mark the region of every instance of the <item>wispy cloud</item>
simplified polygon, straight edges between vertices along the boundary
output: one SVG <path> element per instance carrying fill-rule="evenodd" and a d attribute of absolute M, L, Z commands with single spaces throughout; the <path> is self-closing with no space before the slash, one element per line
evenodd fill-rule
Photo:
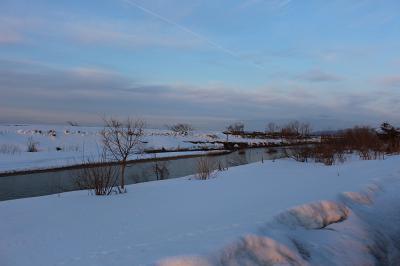
<path fill-rule="evenodd" d="M 240 56 L 240 53 L 236 52 L 231 49 L 226 47 L 206 36 L 205 35 L 193 30 L 186 26 L 182 24 L 172 20 L 158 13 L 143 6 L 132 0 L 122 0 L 131 6 L 141 10 L 147 14 L 167 24 L 171 25 L 184 32 L 214 48 L 230 56 L 242 61 L 246 61 Z M 261 65 L 256 63 L 252 61 L 248 61 L 254 66 L 258 68 L 263 69 Z"/>
<path fill-rule="evenodd" d="M 378 84 L 383 85 L 381 86 L 396 88 L 400 88 L 400 75 L 390 75 L 378 79 Z"/>
<path fill-rule="evenodd" d="M 343 79 L 339 76 L 334 74 L 328 73 L 318 69 L 313 69 L 315 70 L 311 70 L 299 75 L 296 77 L 297 79 L 306 81 L 311 82 L 334 82 L 342 80 Z"/>
<path fill-rule="evenodd" d="M 27 31 L 37 28 L 38 24 L 38 20 L 35 20 L 24 18 L 4 16 L 0 18 L 0 44 L 15 44 L 22 43 L 27 41 L 26 34 Z"/>
<path fill-rule="evenodd" d="M 150 22 L 138 21 L 134 23 L 130 23 L 126 21 L 106 21 L 94 21 L 66 22 L 63 26 L 65 35 L 78 43 L 90 45 L 110 45 L 118 47 L 124 47 L 134 49 L 144 47 L 158 47 L 181 48 L 198 48 L 204 46 L 204 44 L 201 40 L 188 38 L 181 33 L 158 23 Z"/>
<path fill-rule="evenodd" d="M 22 34 L 19 33 L 14 31 L 11 31 L 7 29 L 1 29 L 0 27 L 0 44 L 10 44 L 21 43 L 24 39 L 22 35 Z"/>
<path fill-rule="evenodd" d="M 200 118 L 208 118 L 212 121 L 227 121 L 231 119 L 252 119 L 267 120 L 268 118 L 279 119 L 307 118 L 311 121 L 318 118 L 318 114 L 322 113 L 329 114 L 332 119 L 347 119 L 350 113 L 353 120 L 393 118 L 397 107 L 389 110 L 387 106 L 396 106 L 395 102 L 400 103 L 400 93 L 395 91 L 374 91 L 359 93 L 345 93 L 339 94 L 321 89 L 317 89 L 311 92 L 300 85 L 283 88 L 264 86 L 245 91 L 222 85 L 196 86 L 189 84 L 171 84 L 143 83 L 106 69 L 81 67 L 58 69 L 47 67 L 32 63 L 0 61 L 0 89 L 2 93 L 0 104 L 3 108 L 12 108 L 20 110 L 17 117 L 30 117 L 29 112 L 23 110 L 34 110 L 47 113 L 42 119 L 47 121 L 74 116 L 78 118 L 80 113 L 85 114 L 88 118 L 99 117 L 105 113 L 119 115 L 129 115 L 155 118 L 161 112 L 165 123 L 169 116 L 172 120 L 178 117 L 188 120 Z M 10 119 L 13 114 L 9 111 L 0 115 L 0 120 Z M 238 110 L 234 114 L 231 110 Z"/>

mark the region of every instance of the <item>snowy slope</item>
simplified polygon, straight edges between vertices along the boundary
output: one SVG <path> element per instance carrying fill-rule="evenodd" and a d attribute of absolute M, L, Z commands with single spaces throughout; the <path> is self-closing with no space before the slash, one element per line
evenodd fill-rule
<path fill-rule="evenodd" d="M 219 173 L 215 179 L 203 181 L 184 178 L 130 185 L 126 194 L 103 197 L 90 196 L 84 191 L 65 193 L 59 195 L 0 202 L 1 223 L 0 230 L 0 265 L 10 266 L 27 265 L 39 266 L 48 265 L 148 265 L 172 256 L 201 255 L 203 260 L 209 261 L 209 256 L 221 256 L 220 250 L 230 246 L 234 256 L 239 237 L 250 234 L 274 237 L 268 226 L 286 209 L 303 204 L 324 200 L 338 200 L 339 193 L 346 191 L 358 191 L 375 179 L 384 180 L 399 176 L 400 164 L 400 156 L 395 156 L 381 161 L 351 161 L 342 165 L 329 167 L 319 164 L 303 164 L 288 160 L 281 160 L 258 163 L 237 167 Z M 279 246 L 273 241 L 261 238 L 262 248 L 271 246 L 275 248 Z M 313 233 L 308 230 L 309 236 L 299 229 L 300 234 L 295 233 L 297 238 L 305 237 L 311 244 Z M 250 247 L 260 251 L 257 239 L 247 238 Z M 280 248 L 278 254 L 285 253 L 281 250 L 293 253 L 289 246 Z M 296 230 L 289 226 L 279 229 L 286 233 Z M 276 233 L 277 239 L 284 242 L 283 233 Z M 339 244 L 344 241 L 340 234 L 334 239 Z M 319 251 L 315 245 L 310 251 L 313 255 Z M 314 255 L 318 263 L 325 258 Z M 319 239 L 319 235 L 325 232 L 316 231 L 315 237 Z M 330 239 L 321 235 L 322 242 Z M 181 258 L 172 262 L 182 262 Z"/>

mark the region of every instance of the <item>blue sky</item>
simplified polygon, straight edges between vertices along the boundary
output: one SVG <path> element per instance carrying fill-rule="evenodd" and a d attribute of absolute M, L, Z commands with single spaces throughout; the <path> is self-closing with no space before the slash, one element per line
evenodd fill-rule
<path fill-rule="evenodd" d="M 261 127 L 268 121 L 282 121 L 297 119 L 313 123 L 315 128 L 335 128 L 357 124 L 376 124 L 383 120 L 400 122 L 400 34 L 399 1 L 348 0 L 330 1 L 270 0 L 215 0 L 211 1 L 157 0 L 77 0 L 61 1 L 39 0 L 33 1 L 1 0 L 0 8 L 0 122 L 25 122 L 62 123 L 68 119 L 90 124 L 97 123 L 103 115 L 142 117 L 154 126 L 177 121 L 192 122 L 199 127 L 222 127 L 235 120 L 244 121 L 250 127 Z"/>

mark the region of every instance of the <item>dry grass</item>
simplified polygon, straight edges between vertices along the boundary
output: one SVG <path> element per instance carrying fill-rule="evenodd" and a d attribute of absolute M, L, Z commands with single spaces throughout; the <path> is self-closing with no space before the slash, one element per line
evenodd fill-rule
<path fill-rule="evenodd" d="M 38 147 L 38 142 L 34 141 L 32 136 L 28 138 L 27 143 L 27 152 L 38 152 L 38 150 L 37 145 Z"/>
<path fill-rule="evenodd" d="M 20 147 L 14 144 L 1 144 L 0 147 L 0 153 L 3 154 L 12 154 L 10 155 L 19 154 L 21 153 L 21 151 Z"/>

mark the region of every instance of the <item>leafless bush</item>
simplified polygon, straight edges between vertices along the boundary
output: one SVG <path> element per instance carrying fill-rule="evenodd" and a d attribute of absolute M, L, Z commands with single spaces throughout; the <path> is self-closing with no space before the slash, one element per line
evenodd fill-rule
<path fill-rule="evenodd" d="M 120 176 L 121 176 L 120 183 L 120 187 L 122 191 L 124 191 L 125 181 L 124 179 L 125 175 L 125 170 L 127 162 L 129 156 L 137 152 L 142 152 L 142 140 L 143 134 L 144 122 L 140 120 L 133 120 L 129 118 L 122 122 L 116 119 L 112 118 L 108 119 L 104 117 L 104 128 L 101 132 L 102 139 L 105 150 L 107 154 L 112 158 L 120 163 L 120 169 L 121 167 Z"/>
<path fill-rule="evenodd" d="M 322 144 L 316 145 L 312 150 L 312 155 L 316 162 L 322 163 L 326 165 L 332 165 L 336 163 L 342 163 L 344 162 L 346 158 L 344 155 L 344 150 L 340 147 L 342 146 L 337 146 L 334 144 L 328 144 L 324 143 Z"/>
<path fill-rule="evenodd" d="M 179 123 L 177 124 L 168 126 L 168 128 L 176 134 L 183 135 L 185 136 L 190 134 L 195 129 L 192 126 L 192 125 L 184 123 Z"/>
<path fill-rule="evenodd" d="M 196 171 L 197 172 L 196 177 L 197 179 L 204 180 L 208 179 L 213 176 L 212 175 L 215 169 L 216 169 L 216 165 L 215 161 L 208 157 L 201 157 L 197 160 Z"/>
<path fill-rule="evenodd" d="M 12 155 L 21 153 L 21 149 L 17 145 L 13 144 L 1 144 L 0 147 L 0 153 L 3 154 L 12 154 Z"/>
<path fill-rule="evenodd" d="M 118 190 L 116 188 L 118 180 L 119 172 L 117 167 L 107 163 L 106 155 L 104 152 L 99 161 L 89 159 L 85 162 L 84 167 L 77 171 L 76 184 L 80 189 L 86 189 L 92 191 L 96 195 L 109 195 Z"/>
<path fill-rule="evenodd" d="M 38 152 L 38 148 L 37 147 L 39 143 L 33 140 L 33 137 L 32 136 L 28 138 L 27 143 L 27 152 Z"/>
<path fill-rule="evenodd" d="M 223 163 L 224 162 L 218 161 L 217 166 L 219 167 L 217 168 L 219 172 L 224 171 L 228 170 L 228 166 Z"/>
<path fill-rule="evenodd" d="M 355 152 L 359 155 L 361 159 L 366 160 L 383 158 L 384 154 L 384 143 L 379 138 L 375 130 L 369 127 L 355 127 L 342 131 L 335 135 L 323 136 L 320 143 L 310 146 L 305 146 L 292 148 L 287 156 L 299 161 L 306 162 L 311 158 L 318 162 L 330 165 L 340 162 L 344 162 L 346 159 L 346 154 Z"/>
<path fill-rule="evenodd" d="M 383 155 L 383 150 L 384 144 L 379 138 L 376 131 L 371 128 L 366 126 L 360 127 L 357 126 L 353 128 L 345 130 L 341 135 L 346 149 L 349 150 L 353 150 L 357 151 L 362 159 L 367 160 L 373 159 L 377 159 Z"/>
<path fill-rule="evenodd" d="M 284 149 L 285 158 L 286 157 L 291 158 L 297 161 L 302 162 L 306 162 L 311 158 L 313 154 L 312 147 L 306 146 L 298 146 L 300 147 L 295 147 L 288 149 Z"/>

